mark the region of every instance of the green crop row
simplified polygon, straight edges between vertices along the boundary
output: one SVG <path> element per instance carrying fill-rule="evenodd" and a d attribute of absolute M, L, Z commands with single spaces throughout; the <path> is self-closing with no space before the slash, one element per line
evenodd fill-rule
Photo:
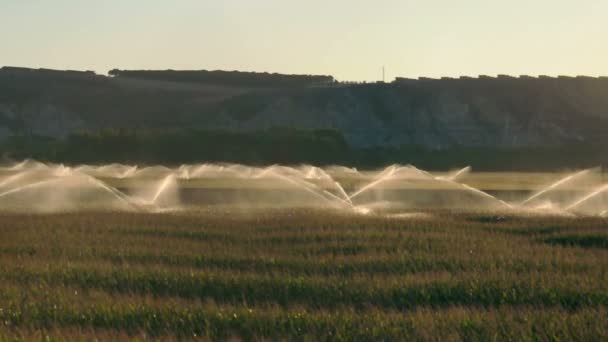
<path fill-rule="evenodd" d="M 401 285 L 372 286 L 363 281 L 350 281 L 346 279 L 333 279 L 321 280 L 287 277 L 261 277 L 249 274 L 243 276 L 219 274 L 161 272 L 120 270 L 107 272 L 73 268 L 57 270 L 37 271 L 26 269 L 3 270 L 1 278 L 26 284 L 36 282 L 105 290 L 109 292 L 147 294 L 158 296 L 176 296 L 184 298 L 210 299 L 224 303 L 276 303 L 284 307 L 297 304 L 320 308 L 334 308 L 346 305 L 361 308 L 369 305 L 401 310 L 405 310 L 423 306 L 433 306 L 438 307 L 460 305 L 491 307 L 505 305 L 523 305 L 556 306 L 573 309 L 590 306 L 608 305 L 608 291 L 605 284 L 593 284 L 587 288 L 582 282 L 579 287 L 572 279 L 563 280 L 557 277 L 533 281 L 520 279 L 516 276 L 506 279 L 483 278 L 478 276 L 468 279 L 440 279 L 405 283 Z"/>
<path fill-rule="evenodd" d="M 538 309 L 470 310 L 457 308 L 437 311 L 425 309 L 402 315 L 371 312 L 364 316 L 347 312 L 326 312 L 259 310 L 243 307 L 224 310 L 182 308 L 178 306 L 121 305 L 99 304 L 78 308 L 47 303 L 34 303 L 2 308 L 0 312 L 1 331 L 16 332 L 20 329 L 41 329 L 73 327 L 123 331 L 132 336 L 143 333 L 153 336 L 174 336 L 180 338 L 205 338 L 211 340 L 235 338 L 249 340 L 265 338 L 278 339 L 331 340 L 421 340 L 444 339 L 481 340 L 605 340 L 608 336 L 608 328 L 605 309 L 589 309 L 573 312 L 557 310 Z"/>

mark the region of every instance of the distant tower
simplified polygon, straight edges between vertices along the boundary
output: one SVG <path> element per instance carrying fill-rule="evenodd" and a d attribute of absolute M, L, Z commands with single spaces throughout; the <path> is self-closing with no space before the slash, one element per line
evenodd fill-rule
<path fill-rule="evenodd" d="M 382 70 L 382 83 L 385 83 L 385 68 L 383 65 Z"/>

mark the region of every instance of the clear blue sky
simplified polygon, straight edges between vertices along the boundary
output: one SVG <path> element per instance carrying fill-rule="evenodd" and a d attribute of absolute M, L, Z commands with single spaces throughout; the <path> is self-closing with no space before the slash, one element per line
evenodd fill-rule
<path fill-rule="evenodd" d="M 432 77 L 487 74 L 608 75 L 608 1 L 604 0 L 364 0 L 77 0 L 0 0 L 0 65 L 94 70 L 102 74 L 113 68 L 164 69 L 214 69 L 323 74 L 331 74 L 342 80 L 373 80 L 381 77 L 381 66 L 386 65 L 387 78 L 427 76 Z"/>

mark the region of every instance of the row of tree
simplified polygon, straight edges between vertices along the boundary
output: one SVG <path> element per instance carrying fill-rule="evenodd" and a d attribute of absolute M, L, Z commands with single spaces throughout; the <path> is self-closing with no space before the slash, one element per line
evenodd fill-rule
<path fill-rule="evenodd" d="M 298 87 L 325 84 L 330 84 L 334 82 L 334 77 L 325 75 L 293 75 L 273 73 L 242 72 L 238 71 L 218 71 L 196 70 L 189 71 L 163 70 L 124 70 L 114 69 L 109 72 L 109 75 L 117 77 L 125 77 L 149 80 L 155 80 L 179 82 L 204 83 L 229 86 L 250 87 Z"/>
<path fill-rule="evenodd" d="M 0 149 L 5 159 L 21 160 L 27 158 L 72 164 L 85 163 L 108 163 L 115 162 L 128 163 L 178 165 L 182 163 L 217 162 L 229 162 L 256 165 L 281 164 L 346 165 L 362 168 L 376 168 L 395 163 L 412 164 L 424 169 L 443 170 L 471 165 L 477 170 L 499 170 L 544 171 L 608 165 L 608 157 L 599 145 L 572 145 L 568 146 L 506 149 L 477 147 L 456 147 L 440 150 L 431 150 L 417 146 L 365 148 L 350 147 L 340 132 L 332 130 L 304 130 L 276 128 L 262 131 L 250 132 L 240 132 L 189 130 L 162 131 L 117 129 L 73 134 L 64 139 L 28 136 L 14 136 L 0 144 Z"/>

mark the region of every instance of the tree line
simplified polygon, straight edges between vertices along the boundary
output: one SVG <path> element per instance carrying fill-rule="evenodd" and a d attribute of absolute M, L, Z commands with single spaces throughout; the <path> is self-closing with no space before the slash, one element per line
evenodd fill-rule
<path fill-rule="evenodd" d="M 109 71 L 109 75 L 116 77 L 126 77 L 149 80 L 154 80 L 180 82 L 201 83 L 230 86 L 249 87 L 297 87 L 324 84 L 330 84 L 334 82 L 334 77 L 325 75 L 293 75 L 273 73 L 244 72 L 236 71 L 222 71 L 192 70 L 177 71 L 175 70 L 124 70 L 114 69 Z"/>
<path fill-rule="evenodd" d="M 608 157 L 601 146 L 585 144 L 547 147 L 505 148 L 455 146 L 443 149 L 430 149 L 420 146 L 376 147 L 352 147 L 339 131 L 329 129 L 309 130 L 282 128 L 273 128 L 259 131 L 239 132 L 216 130 L 191 130 L 109 129 L 92 132 L 74 133 L 62 139 L 23 135 L 9 137 L 0 144 L 0 150 L 4 159 L 17 160 L 32 158 L 43 161 L 60 162 L 71 164 L 88 163 L 126 163 L 178 165 L 184 163 L 217 162 L 240 163 L 254 165 L 285 164 L 344 165 L 362 168 L 376 168 L 395 163 L 410 164 L 428 170 L 445 170 L 471 165 L 475 170 L 502 171 L 548 171 L 608 165 Z"/>

